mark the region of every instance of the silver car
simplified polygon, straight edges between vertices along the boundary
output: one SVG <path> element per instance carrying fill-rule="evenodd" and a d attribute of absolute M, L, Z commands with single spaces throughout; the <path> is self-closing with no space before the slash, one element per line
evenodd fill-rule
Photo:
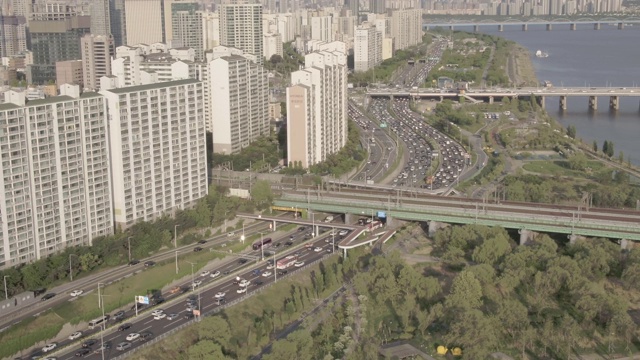
<path fill-rule="evenodd" d="M 116 348 L 117 350 L 122 351 L 126 350 L 130 348 L 132 344 L 129 342 L 122 342 L 118 344 Z"/>

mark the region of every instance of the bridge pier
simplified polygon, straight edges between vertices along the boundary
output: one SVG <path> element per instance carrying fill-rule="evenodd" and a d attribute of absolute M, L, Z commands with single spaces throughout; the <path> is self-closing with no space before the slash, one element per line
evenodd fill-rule
<path fill-rule="evenodd" d="M 631 250 L 631 249 L 633 246 L 633 241 L 630 241 L 626 239 L 621 239 L 620 242 L 621 250 Z"/>
<path fill-rule="evenodd" d="M 571 23 L 573 24 L 570 24 L 570 30 L 574 31 L 578 28 L 577 27 L 575 23 Z"/>
<path fill-rule="evenodd" d="M 493 96 L 489 96 L 489 104 L 493 104 L 494 102 L 494 98 Z"/>
<path fill-rule="evenodd" d="M 594 110 L 594 111 L 597 110 L 597 96 L 589 96 L 589 109 Z"/>
<path fill-rule="evenodd" d="M 553 27 L 552 24 L 546 24 L 546 31 L 551 31 Z"/>
<path fill-rule="evenodd" d="M 621 22 L 619 23 L 618 24 L 618 30 L 623 30 L 624 28 L 624 24 L 625 23 Z"/>
<path fill-rule="evenodd" d="M 565 96 L 560 96 L 559 99 L 559 106 L 561 110 L 567 110 L 567 97 Z"/>
<path fill-rule="evenodd" d="M 610 96 L 609 105 L 610 109 L 613 110 L 619 110 L 619 96 Z"/>
<path fill-rule="evenodd" d="M 449 31 L 454 31 L 454 26 L 452 25 L 449 26 Z"/>
<path fill-rule="evenodd" d="M 528 24 L 523 24 L 522 27 L 522 31 L 528 31 Z"/>
<path fill-rule="evenodd" d="M 499 32 L 503 32 L 504 30 L 504 26 L 501 24 L 498 25 L 498 30 Z"/>
<path fill-rule="evenodd" d="M 536 233 L 532 231 L 525 229 L 521 229 L 517 232 L 520 234 L 520 238 L 519 245 L 524 245 L 528 242 L 535 239 Z"/>
<path fill-rule="evenodd" d="M 353 224 L 357 222 L 357 218 L 354 214 L 346 213 L 345 216 L 345 224 Z M 353 218 L 355 217 L 356 219 Z"/>
<path fill-rule="evenodd" d="M 271 229 L 274 233 L 277 229 L 277 224 L 276 220 L 273 220 L 272 223 L 272 227 Z"/>
<path fill-rule="evenodd" d="M 585 240 L 586 238 L 583 236 L 578 235 L 574 234 L 571 234 L 567 236 L 571 245 L 573 245 L 577 243 L 577 241 L 581 240 Z"/>
<path fill-rule="evenodd" d="M 435 236 L 435 234 L 439 229 L 444 228 L 448 226 L 448 224 L 435 221 L 429 221 L 428 224 L 428 236 L 431 237 Z"/>
<path fill-rule="evenodd" d="M 479 32 L 479 25 L 474 25 L 474 32 L 477 33 Z"/>
<path fill-rule="evenodd" d="M 545 98 L 544 96 L 539 96 L 537 101 L 539 106 L 543 109 L 545 108 L 545 103 L 546 105 Z"/>
<path fill-rule="evenodd" d="M 594 30 L 600 30 L 601 28 L 601 24 L 599 23 L 594 23 Z"/>

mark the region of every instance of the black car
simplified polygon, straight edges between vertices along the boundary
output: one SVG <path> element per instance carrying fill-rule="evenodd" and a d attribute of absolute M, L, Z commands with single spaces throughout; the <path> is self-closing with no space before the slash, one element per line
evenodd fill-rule
<path fill-rule="evenodd" d="M 150 267 L 155 265 L 156 263 L 153 261 L 146 261 L 144 264 L 145 267 Z"/>
<path fill-rule="evenodd" d="M 140 333 L 139 341 L 147 341 L 151 339 L 153 335 L 152 333 L 147 331 L 148 332 L 144 332 Z"/>
<path fill-rule="evenodd" d="M 299 227 L 297 231 L 301 232 L 306 230 L 306 227 L 302 226 L 300 227 Z"/>
<path fill-rule="evenodd" d="M 289 272 L 286 270 L 281 270 L 283 271 L 280 271 L 279 270 L 278 275 L 285 275 Z"/>
<path fill-rule="evenodd" d="M 85 348 L 89 348 L 98 342 L 98 340 L 96 339 L 87 339 L 82 343 L 82 347 Z"/>
<path fill-rule="evenodd" d="M 248 260 L 246 259 L 241 259 L 238 261 L 240 264 L 244 264 L 248 262 Z"/>
<path fill-rule="evenodd" d="M 91 350 L 87 348 L 80 348 L 75 354 L 76 357 L 83 357 L 87 355 L 91 352 Z"/>
<path fill-rule="evenodd" d="M 199 244 L 203 244 L 207 243 L 207 240 L 202 240 L 198 241 Z"/>
<path fill-rule="evenodd" d="M 39 288 L 35 290 L 33 290 L 34 294 L 34 298 L 35 297 L 39 296 L 45 293 L 47 289 L 45 288 Z"/>
<path fill-rule="evenodd" d="M 131 266 L 133 266 L 138 264 L 141 262 L 138 260 L 133 259 L 135 260 L 131 260 L 128 265 Z"/>
<path fill-rule="evenodd" d="M 216 301 L 217 301 L 217 305 L 220 305 L 226 303 L 226 299 L 223 297 L 219 298 L 217 298 Z"/>
<path fill-rule="evenodd" d="M 163 297 L 162 297 L 151 298 L 152 305 L 158 305 L 166 301 L 165 300 Z"/>
<path fill-rule="evenodd" d="M 253 283 L 255 287 L 256 286 L 260 286 L 264 284 L 265 283 L 261 280 L 259 280 Z"/>
<path fill-rule="evenodd" d="M 293 244 L 293 242 L 289 241 L 285 243 L 285 246 L 292 246 Z"/>
<path fill-rule="evenodd" d="M 124 331 L 130 328 L 131 328 L 132 325 L 130 323 L 126 323 L 124 324 L 123 324 L 118 327 L 118 331 Z"/>
<path fill-rule="evenodd" d="M 54 293 L 47 293 L 49 294 L 45 294 L 41 299 L 41 301 L 45 301 L 50 299 L 56 296 L 56 294 Z"/>
<path fill-rule="evenodd" d="M 193 251 L 195 252 L 199 252 L 203 250 L 203 248 L 201 247 L 195 247 Z"/>
<path fill-rule="evenodd" d="M 281 246 L 281 243 L 279 242 L 275 244 L 275 246 L 276 248 Z"/>
<path fill-rule="evenodd" d="M 192 312 L 187 312 L 184 314 L 184 318 L 187 319 L 193 319 L 194 317 L 194 316 Z"/>
<path fill-rule="evenodd" d="M 114 321 L 118 321 L 122 320 L 125 316 L 125 311 L 123 311 L 121 310 L 114 314 L 112 320 Z"/>

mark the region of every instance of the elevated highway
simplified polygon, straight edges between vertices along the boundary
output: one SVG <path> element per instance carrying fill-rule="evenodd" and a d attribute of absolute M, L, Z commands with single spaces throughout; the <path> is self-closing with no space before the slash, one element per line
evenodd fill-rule
<path fill-rule="evenodd" d="M 526 87 L 520 88 L 506 89 L 493 88 L 485 89 L 472 89 L 461 92 L 455 91 L 451 92 L 433 88 L 421 88 L 417 89 L 395 88 L 371 89 L 367 91 L 367 95 L 372 98 L 379 97 L 407 97 L 416 98 L 437 99 L 441 101 L 445 99 L 452 99 L 456 100 L 461 97 L 491 103 L 495 100 L 499 100 L 503 98 L 510 98 L 510 99 L 535 97 L 543 106 L 546 97 L 558 97 L 560 108 L 566 110 L 567 106 L 567 98 L 572 97 L 588 97 L 588 104 L 591 109 L 596 110 L 598 97 L 609 97 L 609 105 L 611 109 L 618 110 L 620 98 L 633 98 L 640 99 L 640 87 Z"/>
<path fill-rule="evenodd" d="M 620 240 L 622 245 L 626 247 L 629 241 L 640 241 L 640 211 L 594 208 L 533 203 L 501 202 L 490 202 L 458 197 L 441 197 L 426 195 L 418 197 L 407 197 L 404 193 L 397 191 L 364 191 L 348 190 L 343 192 L 334 192 L 318 191 L 314 192 L 284 191 L 282 197 L 274 202 L 278 206 L 287 206 L 331 213 L 343 213 L 349 215 L 367 215 L 382 211 L 386 213 L 387 221 L 400 220 L 430 222 L 430 228 L 436 228 L 439 223 L 466 224 L 477 224 L 491 226 L 500 226 L 519 230 L 525 242 L 530 232 L 547 232 L 567 234 L 572 242 L 579 236 L 612 238 Z"/>

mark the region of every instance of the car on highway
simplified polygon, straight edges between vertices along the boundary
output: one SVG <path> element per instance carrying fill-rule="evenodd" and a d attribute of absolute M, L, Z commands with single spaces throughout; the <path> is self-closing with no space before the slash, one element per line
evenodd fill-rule
<path fill-rule="evenodd" d="M 80 338 L 81 336 L 82 338 L 82 333 L 81 331 L 77 331 L 68 336 L 69 340 L 75 340 Z"/>
<path fill-rule="evenodd" d="M 91 349 L 85 348 L 81 348 L 80 350 L 79 348 L 75 354 L 76 357 L 84 357 L 91 353 Z"/>
<path fill-rule="evenodd" d="M 125 311 L 121 310 L 117 312 L 116 312 L 111 319 L 112 321 L 116 322 L 121 320 L 124 319 L 125 315 Z"/>
<path fill-rule="evenodd" d="M 88 339 L 83 342 L 82 345 L 83 348 L 88 348 L 92 346 L 98 342 L 98 340 L 93 338 L 89 339 Z"/>
<path fill-rule="evenodd" d="M 155 265 L 156 263 L 153 261 L 146 261 L 144 264 L 145 267 L 151 267 Z"/>
<path fill-rule="evenodd" d="M 314 250 L 314 252 L 320 252 L 322 251 L 322 247 L 315 247 Z"/>
<path fill-rule="evenodd" d="M 224 297 L 216 299 L 216 303 L 217 305 L 221 305 L 225 303 L 226 303 L 226 299 Z"/>
<path fill-rule="evenodd" d="M 132 341 L 136 340 L 141 336 L 139 335 L 141 334 L 133 332 L 135 333 L 131 333 L 126 336 L 126 340 L 128 341 Z"/>
<path fill-rule="evenodd" d="M 76 297 L 82 294 L 83 292 L 83 290 L 75 290 L 70 293 L 70 296 L 75 297 Z"/>
<path fill-rule="evenodd" d="M 111 342 L 107 341 L 106 341 L 94 351 L 94 354 L 98 354 L 102 352 L 103 350 L 106 351 L 110 350 L 111 348 Z"/>
<path fill-rule="evenodd" d="M 211 278 L 215 278 L 221 275 L 221 272 L 219 271 L 215 271 L 211 273 L 210 276 Z"/>
<path fill-rule="evenodd" d="M 241 259 L 237 262 L 240 264 L 244 264 L 248 262 L 248 260 L 246 259 Z"/>
<path fill-rule="evenodd" d="M 176 319 L 178 316 L 178 314 L 176 313 L 171 313 L 165 318 L 170 321 Z"/>
<path fill-rule="evenodd" d="M 118 344 L 116 348 L 117 350 L 122 351 L 128 350 L 133 345 L 129 342 L 122 342 Z"/>
<path fill-rule="evenodd" d="M 138 264 L 141 262 L 138 260 L 134 260 L 136 259 L 132 260 L 128 263 L 129 266 L 133 266 Z"/>
<path fill-rule="evenodd" d="M 53 350 L 57 347 L 57 343 L 54 342 L 55 343 L 46 344 L 42 349 L 41 348 L 42 352 L 48 352 Z"/>
<path fill-rule="evenodd" d="M 132 324 L 130 323 L 124 323 L 119 326 L 117 330 L 120 331 L 124 331 L 130 328 L 131 328 Z"/>
<path fill-rule="evenodd" d="M 153 336 L 153 333 L 146 331 L 147 332 L 142 332 L 140 335 L 139 341 L 146 341 L 150 340 Z M 177 314 L 176 315 L 177 317 Z"/>
<path fill-rule="evenodd" d="M 243 279 L 243 281 L 242 279 L 238 285 L 241 287 L 246 287 L 250 285 L 250 281 L 248 280 Z"/>
<path fill-rule="evenodd" d="M 207 240 L 202 240 L 198 241 L 199 244 L 203 244 L 207 243 Z"/>
<path fill-rule="evenodd" d="M 201 277 L 205 277 L 210 275 L 212 273 L 208 270 L 204 270 L 206 271 L 202 271 L 200 275 Z"/>
<path fill-rule="evenodd" d="M 348 234 L 350 232 L 347 230 L 342 230 L 338 232 L 339 237 L 340 236 L 344 236 Z"/>
<path fill-rule="evenodd" d="M 273 269 L 274 267 L 274 265 L 272 264 L 268 264 L 270 265 L 267 265 L 266 269 L 269 270 Z"/>
<path fill-rule="evenodd" d="M 45 294 L 41 299 L 41 301 L 45 301 L 50 299 L 56 296 L 56 294 L 54 293 L 47 293 L 49 294 Z"/>
<path fill-rule="evenodd" d="M 254 269 L 252 272 L 253 275 L 256 276 L 260 275 L 262 271 L 261 269 Z"/>
<path fill-rule="evenodd" d="M 241 294 L 242 293 L 246 293 L 247 289 L 247 287 L 242 287 L 238 289 L 237 292 L 237 293 Z"/>
<path fill-rule="evenodd" d="M 215 294 L 214 297 L 215 298 L 221 298 L 225 297 L 226 293 L 224 292 L 219 292 Z"/>
<path fill-rule="evenodd" d="M 184 318 L 188 320 L 193 319 L 194 317 L 194 316 L 192 312 L 187 312 L 184 314 Z"/>
<path fill-rule="evenodd" d="M 156 309 L 154 310 L 150 313 L 154 316 L 160 315 L 160 314 L 164 313 L 164 310 L 162 309 Z"/>
<path fill-rule="evenodd" d="M 272 275 L 273 273 L 270 271 L 266 271 L 262 273 L 263 278 L 264 277 L 268 277 Z"/>
<path fill-rule="evenodd" d="M 196 247 L 192 250 L 195 252 L 199 252 L 203 250 L 203 248 L 201 247 Z"/>
<path fill-rule="evenodd" d="M 302 226 L 297 229 L 298 232 L 302 232 L 306 230 L 306 227 L 304 226 Z"/>
<path fill-rule="evenodd" d="M 297 261 L 299 262 L 295 262 L 294 265 L 296 267 L 301 267 L 305 265 L 305 262 L 303 261 Z"/>
<path fill-rule="evenodd" d="M 201 285 L 202 284 L 202 280 L 195 280 L 192 284 L 192 288 L 195 288 Z"/>
<path fill-rule="evenodd" d="M 163 319 L 167 317 L 167 314 L 163 313 L 159 313 L 161 314 L 158 314 L 154 316 L 154 320 L 159 320 Z"/>
<path fill-rule="evenodd" d="M 254 282 L 254 286 L 260 286 L 264 284 L 264 282 L 260 280 L 256 280 L 258 281 Z"/>
<path fill-rule="evenodd" d="M 293 244 L 293 242 L 289 241 L 288 240 L 285 244 L 285 246 L 292 246 Z"/>

